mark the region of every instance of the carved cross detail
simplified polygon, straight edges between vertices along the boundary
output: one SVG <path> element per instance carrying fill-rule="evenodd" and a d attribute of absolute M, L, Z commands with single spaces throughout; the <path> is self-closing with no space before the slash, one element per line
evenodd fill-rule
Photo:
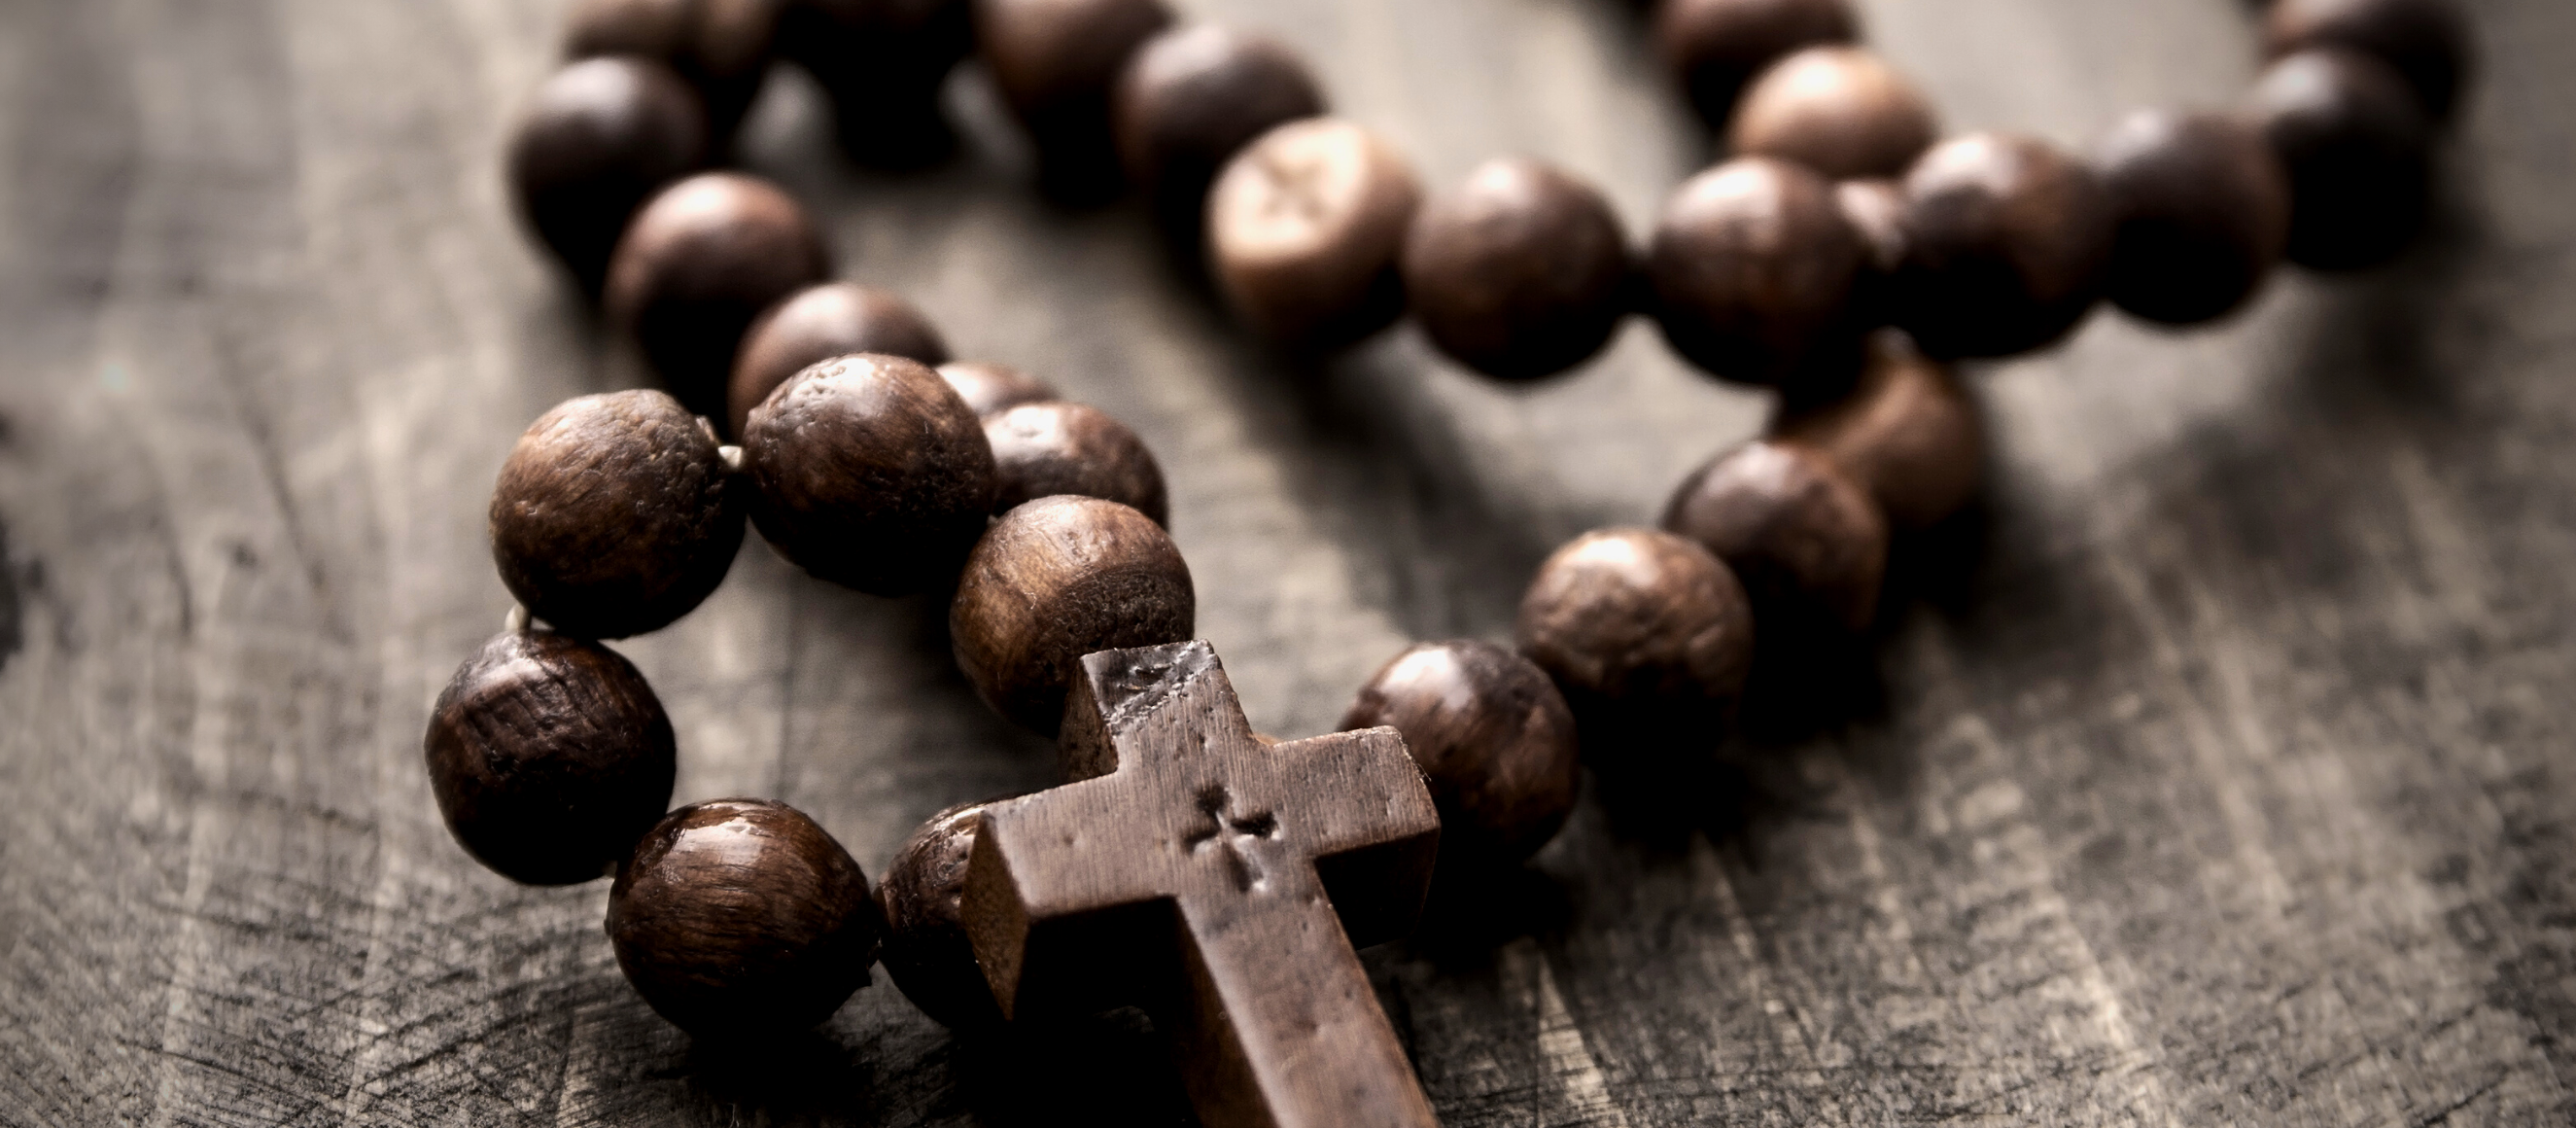
<path fill-rule="evenodd" d="M 1438 815 L 1400 736 L 1386 727 L 1264 746 L 1252 733 L 1212 648 L 1199 642 L 1090 654 L 1070 695 L 1060 746 L 1073 784 L 988 807 L 970 859 L 963 906 L 966 925 L 1001 1009 L 1013 1017 L 1140 1003 L 1175 1037 L 1198 1115 L 1211 1128 L 1413 1128 L 1437 1124 L 1352 947 L 1402 935 L 1418 912 L 1437 846 Z"/>

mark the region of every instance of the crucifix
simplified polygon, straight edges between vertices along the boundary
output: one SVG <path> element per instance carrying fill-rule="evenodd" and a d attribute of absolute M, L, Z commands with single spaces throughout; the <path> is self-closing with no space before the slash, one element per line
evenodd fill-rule
<path fill-rule="evenodd" d="M 1407 932 L 1423 901 L 1437 846 L 1439 815 L 1399 734 L 1387 727 L 1266 745 L 1252 732 L 1213 649 L 1204 641 L 1089 654 L 1070 692 L 1060 746 L 1071 784 L 988 807 L 976 836 L 964 889 L 963 916 L 978 958 L 1006 1016 L 1075 1012 L 1137 1002 L 1175 1037 L 1192 1101 L 1209 1128 L 1420 1128 L 1437 1122 L 1353 949 Z"/>

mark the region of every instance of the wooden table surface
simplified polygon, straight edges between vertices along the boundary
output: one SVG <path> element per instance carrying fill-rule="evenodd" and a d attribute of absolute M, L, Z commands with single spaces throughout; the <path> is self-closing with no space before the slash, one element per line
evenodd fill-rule
<path fill-rule="evenodd" d="M 2576 386 L 2575 3 L 2476 0 L 2484 73 L 2451 147 L 2436 231 L 2398 266 L 2347 280 L 2286 275 L 2233 323 L 2177 336 L 2102 313 L 2066 348 L 1976 373 L 1998 446 L 1981 512 L 1908 556 L 1915 580 L 1869 652 L 1816 694 L 1765 700 L 1724 761 L 1609 803 L 1596 793 L 1518 881 L 1442 905 L 1425 932 L 1366 961 L 1449 1125 L 1919 1124 L 2563 1125 L 2576 1115 Z M 1033 1124 L 1185 1121 L 1172 1071 L 1134 1018 L 991 1045 L 953 1041 L 879 978 L 815 1036 L 750 1056 L 688 1044 L 623 983 L 599 927 L 605 888 L 521 889 L 477 867 L 446 836 L 418 751 L 430 698 L 507 609 L 482 521 L 497 464 L 525 422 L 564 397 L 643 381 L 509 219 L 497 159 L 509 116 L 549 63 L 560 4 L 519 0 L 0 0 L 0 864 L 0 1122 L 15 1124 Z M 1362 678 L 1412 638 L 1506 634 L 1519 588 L 1546 549 L 1587 527 L 1649 520 L 1684 469 L 1759 427 L 1766 401 L 1691 374 L 1640 324 L 1577 375 L 1526 391 L 1479 383 L 1400 330 L 1316 372 L 1253 348 L 1166 260 L 1139 214 L 1050 210 L 979 74 L 950 89 L 970 142 L 955 162 L 907 177 L 865 172 L 833 153 L 814 87 L 781 68 L 741 154 L 825 216 L 844 274 L 912 295 L 965 356 L 1023 364 L 1133 424 L 1162 457 L 1209 637 L 1265 732 L 1326 732 Z M 948 660 L 939 605 L 869 598 L 812 581 L 751 545 L 718 595 L 674 628 L 621 646 L 656 684 L 681 735 L 678 799 L 779 797 L 813 814 L 875 874 L 913 824 L 944 804 L 1049 783 L 1050 752 L 978 706 Z M 1505 150 L 1547 155 L 1603 184 L 1634 232 L 1709 150 L 1647 58 L 1641 15 L 1624 0 L 1198 0 L 1190 13 L 1273 29 L 1310 53 L 1342 110 L 1393 136 L 1438 184 Z M 2240 0 L 1869 0 L 1872 38 L 1933 93 L 1950 128 L 2014 127 L 2080 145 L 2135 104 L 2228 102 L 2249 80 L 2255 35 Z"/>

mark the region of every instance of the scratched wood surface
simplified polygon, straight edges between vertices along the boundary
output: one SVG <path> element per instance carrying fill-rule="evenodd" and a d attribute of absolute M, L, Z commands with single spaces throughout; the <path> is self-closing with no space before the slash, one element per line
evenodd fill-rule
<path fill-rule="evenodd" d="M 2180 337 L 2101 315 L 2067 348 L 1978 373 L 2000 449 L 1980 514 L 1912 555 L 1913 593 L 1827 700 L 1765 710 L 1720 767 L 1592 799 L 1518 881 L 1446 901 L 1415 940 L 1366 953 L 1379 992 L 1447 1124 L 2566 1124 L 2576 1115 L 2576 567 L 2576 207 L 2576 4 L 2475 0 L 2487 67 L 2451 150 L 2435 236 L 2395 268 L 2351 280 L 2287 277 L 2233 324 Z M 815 1036 L 760 1056 L 689 1044 L 628 991 L 599 928 L 605 888 L 519 889 L 473 866 L 438 824 L 417 751 L 431 696 L 506 608 L 481 529 L 492 474 L 523 424 L 562 397 L 641 381 L 507 218 L 496 160 L 508 115 L 548 64 L 558 3 L 521 0 L 0 0 L 0 957 L 0 1122 L 14 1124 L 1057 1124 L 1081 1111 L 1136 1124 L 1186 1119 L 1151 1033 L 1130 1015 L 1038 1039 L 954 1042 L 879 979 Z M 845 274 L 912 294 L 964 355 L 1026 365 L 1135 425 L 1165 460 L 1202 615 L 1258 728 L 1289 737 L 1327 730 L 1362 677 L 1412 638 L 1505 634 L 1520 582 L 1545 549 L 1588 526 L 1646 520 L 1686 466 L 1759 427 L 1764 402 L 1691 376 L 1640 325 L 1574 378 L 1518 392 L 1470 380 L 1402 330 L 1320 371 L 1293 370 L 1249 347 L 1169 265 L 1132 211 L 1063 215 L 1033 200 L 1024 154 L 971 72 L 950 89 L 969 141 L 955 162 L 909 177 L 866 173 L 831 153 L 812 86 L 780 71 L 740 155 L 826 215 Z M 622 646 L 658 685 L 683 742 L 677 800 L 769 795 L 811 811 L 872 871 L 937 807 L 1049 782 L 1049 751 L 983 712 L 946 659 L 939 607 L 830 589 L 748 546 L 724 590 L 676 628 Z M 1310 52 L 1344 110 L 1390 133 L 1442 184 L 1492 152 L 1538 152 L 1601 182 L 1634 230 L 1707 149 L 1653 70 L 1627 0 L 1184 0 L 1183 9 L 1272 29 Z M 2224 103 L 2249 78 L 2252 35 L 2240 0 L 1868 0 L 1873 38 L 1933 92 L 1952 127 L 2013 126 L 2078 144 L 2136 103 Z"/>

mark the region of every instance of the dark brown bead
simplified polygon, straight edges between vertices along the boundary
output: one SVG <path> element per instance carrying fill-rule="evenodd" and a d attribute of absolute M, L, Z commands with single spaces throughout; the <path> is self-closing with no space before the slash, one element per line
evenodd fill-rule
<path fill-rule="evenodd" d="M 1046 382 L 1008 366 L 984 362 L 954 362 L 938 366 L 937 372 L 953 388 L 980 419 L 1024 403 L 1043 402 L 1060 398 L 1056 389 Z"/>
<path fill-rule="evenodd" d="M 1161 0 L 973 0 L 978 49 L 1005 101 L 1031 134 L 1039 151 L 1042 187 L 1059 196 L 1089 196 L 1116 182 L 1117 162 L 1109 121 L 1110 94 L 1125 64 L 1140 45 L 1172 22 L 1172 14 Z"/>
<path fill-rule="evenodd" d="M 1410 309 L 1434 344 L 1452 357 L 1491 376 L 1512 380 L 1537 379 L 1576 365 L 1601 350 L 1627 309 L 1630 256 L 1618 220 L 1598 191 L 1547 164 L 1523 158 L 1500 158 L 1480 165 L 1460 187 L 1431 198 L 1416 214 L 1402 251 L 1401 268 Z"/>
<path fill-rule="evenodd" d="M 630 662 L 599 644 L 543 632 L 511 631 L 493 638 L 460 667 L 434 705 L 424 747 L 431 787 L 452 835 L 474 858 L 506 877 L 529 884 L 568 884 L 599 878 L 625 859 L 667 806 L 676 771 L 674 731 L 649 685 Z"/>
<path fill-rule="evenodd" d="M 816 822 L 782 802 L 728 798 L 674 810 L 644 837 L 612 887 L 604 924 L 622 971 L 655 1011 L 696 1038 L 729 1041 L 774 1040 L 827 1020 L 855 990 L 868 984 L 884 926 L 861 867 Z"/>
<path fill-rule="evenodd" d="M 726 386 L 741 337 L 758 314 L 792 292 L 823 279 L 829 272 L 829 257 L 818 231 L 797 201 L 766 181 L 735 173 L 702 173 L 667 187 L 644 205 L 619 242 L 607 279 L 605 304 L 612 321 L 638 341 L 648 361 L 685 405 L 698 414 L 724 417 Z"/>
<path fill-rule="evenodd" d="M 2328 46 L 2281 58 L 2266 71 L 2251 94 L 2255 120 L 2288 172 L 2292 204 L 2286 257 L 2302 266 L 2326 270 L 2358 269 L 2388 261 L 2409 245 L 2425 226 L 2431 189 L 2430 124 L 2396 72 L 2370 55 Z"/>
<path fill-rule="evenodd" d="M 1924 155 L 1907 177 L 1907 260 L 1896 287 L 1899 320 L 1926 353 L 1939 357 L 2005 356 L 2058 341 L 2080 323 L 2098 296 L 2114 233 L 2108 199 L 2088 168 L 2037 139 L 1987 132 L 1946 141 Z"/>
<path fill-rule="evenodd" d="M 1886 330 L 1872 339 L 1869 362 L 1856 389 L 1846 397 L 1820 407 L 1785 411 L 1771 426 L 1773 436 L 1823 453 L 1869 491 L 1894 526 L 1919 529 L 1943 520 L 1968 502 L 1982 484 L 1987 450 L 1983 420 L 1964 386 L 1950 369 L 1922 357 L 1900 333 Z"/>
<path fill-rule="evenodd" d="M 2276 58 L 2318 46 L 2338 46 L 2366 52 L 2394 68 L 2414 92 L 2422 109 L 2436 122 L 2449 120 L 2474 66 L 2474 43 L 2467 17 L 2453 0 L 2274 0 L 2267 22 L 2267 49 Z"/>
<path fill-rule="evenodd" d="M 786 381 L 749 414 L 743 436 L 744 465 L 758 491 L 752 514 L 760 531 L 785 557 L 820 578 L 878 595 L 902 595 L 933 587 L 949 577 L 984 527 L 994 488 L 994 461 L 979 420 L 944 379 L 914 360 L 882 354 L 857 354 L 814 365 Z"/>
<path fill-rule="evenodd" d="M 1758 156 L 1728 162 L 1685 181 L 1667 201 L 1646 255 L 1645 270 L 1655 296 L 1655 312 L 1668 343 L 1685 358 L 1720 377 L 1747 383 L 1786 386 L 1828 376 L 1845 384 L 1856 362 L 1861 327 L 1855 320 L 1855 289 L 1867 264 L 1867 247 L 1843 216 L 1830 183 L 1802 166 Z"/>
<path fill-rule="evenodd" d="M 733 134 L 759 91 L 779 25 L 781 0 L 578 0 L 568 16 L 564 51 L 569 58 L 621 55 L 646 57 L 666 63 L 701 92 L 716 150 Z"/>
<path fill-rule="evenodd" d="M 620 234 L 633 214 L 657 188 L 699 166 L 707 150 L 707 126 L 697 96 L 664 65 L 640 58 L 601 58 L 570 64 L 540 84 L 510 138 L 507 162 L 512 195 L 523 220 L 576 277 L 587 293 L 598 294 Z"/>
<path fill-rule="evenodd" d="M 922 1011 L 948 1028 L 963 1031 L 989 1029 L 1003 1020 L 962 922 L 962 898 L 967 868 L 979 821 L 990 800 L 948 807 L 924 823 L 903 843 L 885 873 L 878 889 L 888 927 L 881 963 L 897 987 Z"/>
<path fill-rule="evenodd" d="M 919 309 L 895 293 L 851 282 L 831 282 L 809 287 L 788 297 L 759 316 L 746 333 L 728 385 L 729 432 L 739 437 L 751 409 L 767 398 L 770 391 L 804 368 L 836 357 L 859 353 L 878 353 L 905 357 L 932 366 L 946 364 L 950 355 L 938 330 Z"/>
<path fill-rule="evenodd" d="M 1409 163 L 1387 141 L 1341 118 L 1313 118 L 1276 127 L 1236 155 L 1216 181 L 1206 211 L 1208 251 L 1216 279 L 1233 308 L 1257 333 L 1291 348 L 1316 352 L 1359 339 L 1385 327 L 1403 312 L 1403 288 L 1397 264 L 1407 228 L 1422 199 L 1421 183 Z"/>
<path fill-rule="evenodd" d="M 1442 865 L 1518 862 L 1553 838 L 1574 806 L 1580 781 L 1580 746 L 1572 713 L 1546 672 L 1510 649 L 1477 639 L 1416 644 L 1382 667 L 1361 690 L 1339 726 L 1345 731 L 1385 725 L 1399 730 L 1442 815 Z"/>
<path fill-rule="evenodd" d="M 1269 37 L 1237 31 L 1218 24 L 1196 24 L 1167 29 L 1141 45 L 1123 69 L 1112 92 L 1112 132 L 1127 177 L 1158 209 L 1187 223 L 1189 237 L 1197 238 L 1208 188 L 1224 164 L 1245 146 L 1279 124 L 1323 114 L 1326 101 L 1306 65 L 1289 46 Z"/>
<path fill-rule="evenodd" d="M 1710 129 L 1725 129 L 1740 92 L 1757 73 L 1780 57 L 1812 44 L 1849 42 L 1857 38 L 1860 24 L 1846 0 L 1662 0 L 1655 17 L 1654 34 L 1659 54 L 1680 79 L 1688 99 Z"/>
<path fill-rule="evenodd" d="M 1705 547 L 1732 568 L 1772 629 L 1819 620 L 1857 633 L 1873 619 L 1888 553 L 1889 531 L 1886 519 L 1868 492 L 1822 454 L 1782 440 L 1753 442 L 1714 459 L 1686 477 L 1667 504 L 1662 526 Z"/>
<path fill-rule="evenodd" d="M 1938 136 L 1934 113 L 1925 97 L 1879 55 L 1858 47 L 1817 45 L 1786 56 L 1762 72 L 1745 92 L 1729 127 L 1729 143 L 1737 156 L 1771 156 L 1804 164 L 1829 179 L 1900 176 Z"/>
<path fill-rule="evenodd" d="M 1082 656 L 1102 650 L 1150 646 L 1192 638 L 1196 597 L 1187 565 L 1162 527 L 1130 506 L 1095 498 L 1057 495 L 1022 504 L 999 517 L 976 545 L 961 575 L 949 620 L 955 659 L 981 698 L 999 714 L 1041 734 L 1054 735 L 1063 719 L 1065 696 Z"/>
<path fill-rule="evenodd" d="M 1755 620 L 1745 592 L 1729 568 L 1697 543 L 1658 530 L 1625 528 L 1590 532 L 1559 548 L 1543 563 L 1519 605 L 1517 632 L 1518 649 L 1551 676 L 1580 717 L 1606 710 L 1691 715 L 1728 703 L 1741 689 L 1752 663 Z"/>
<path fill-rule="evenodd" d="M 563 633 L 588 638 L 621 638 L 659 629 L 692 610 L 721 583 L 742 541 L 744 515 L 730 488 L 730 477 L 710 428 L 664 392 L 639 390 L 578 397 L 545 413 L 518 439 L 499 476 L 487 517 L 494 555 L 503 582 L 531 614 Z"/>
<path fill-rule="evenodd" d="M 973 46 L 970 0 L 790 0 L 780 34 L 781 52 L 811 72 L 833 101 L 835 126 L 844 150 L 864 165 L 910 167 L 949 152 L 955 140 L 940 110 L 941 88 L 947 75 Z"/>
<path fill-rule="evenodd" d="M 1079 495 L 1120 502 L 1168 528 L 1168 504 L 1165 480 L 1151 452 L 1132 430 L 1104 412 L 1090 406 L 1060 400 L 1014 406 L 984 419 L 984 429 L 996 466 L 996 487 L 993 510 L 997 515 L 1034 499 L 1056 495 Z"/>
<path fill-rule="evenodd" d="M 2141 109 L 2119 122 L 2093 157 L 2118 224 L 2104 293 L 2123 309 L 2146 319 L 2181 326 L 2220 317 L 2244 304 L 2271 271 L 2290 239 L 2290 181 L 2263 135 L 2237 119 L 2216 114 Z"/>

